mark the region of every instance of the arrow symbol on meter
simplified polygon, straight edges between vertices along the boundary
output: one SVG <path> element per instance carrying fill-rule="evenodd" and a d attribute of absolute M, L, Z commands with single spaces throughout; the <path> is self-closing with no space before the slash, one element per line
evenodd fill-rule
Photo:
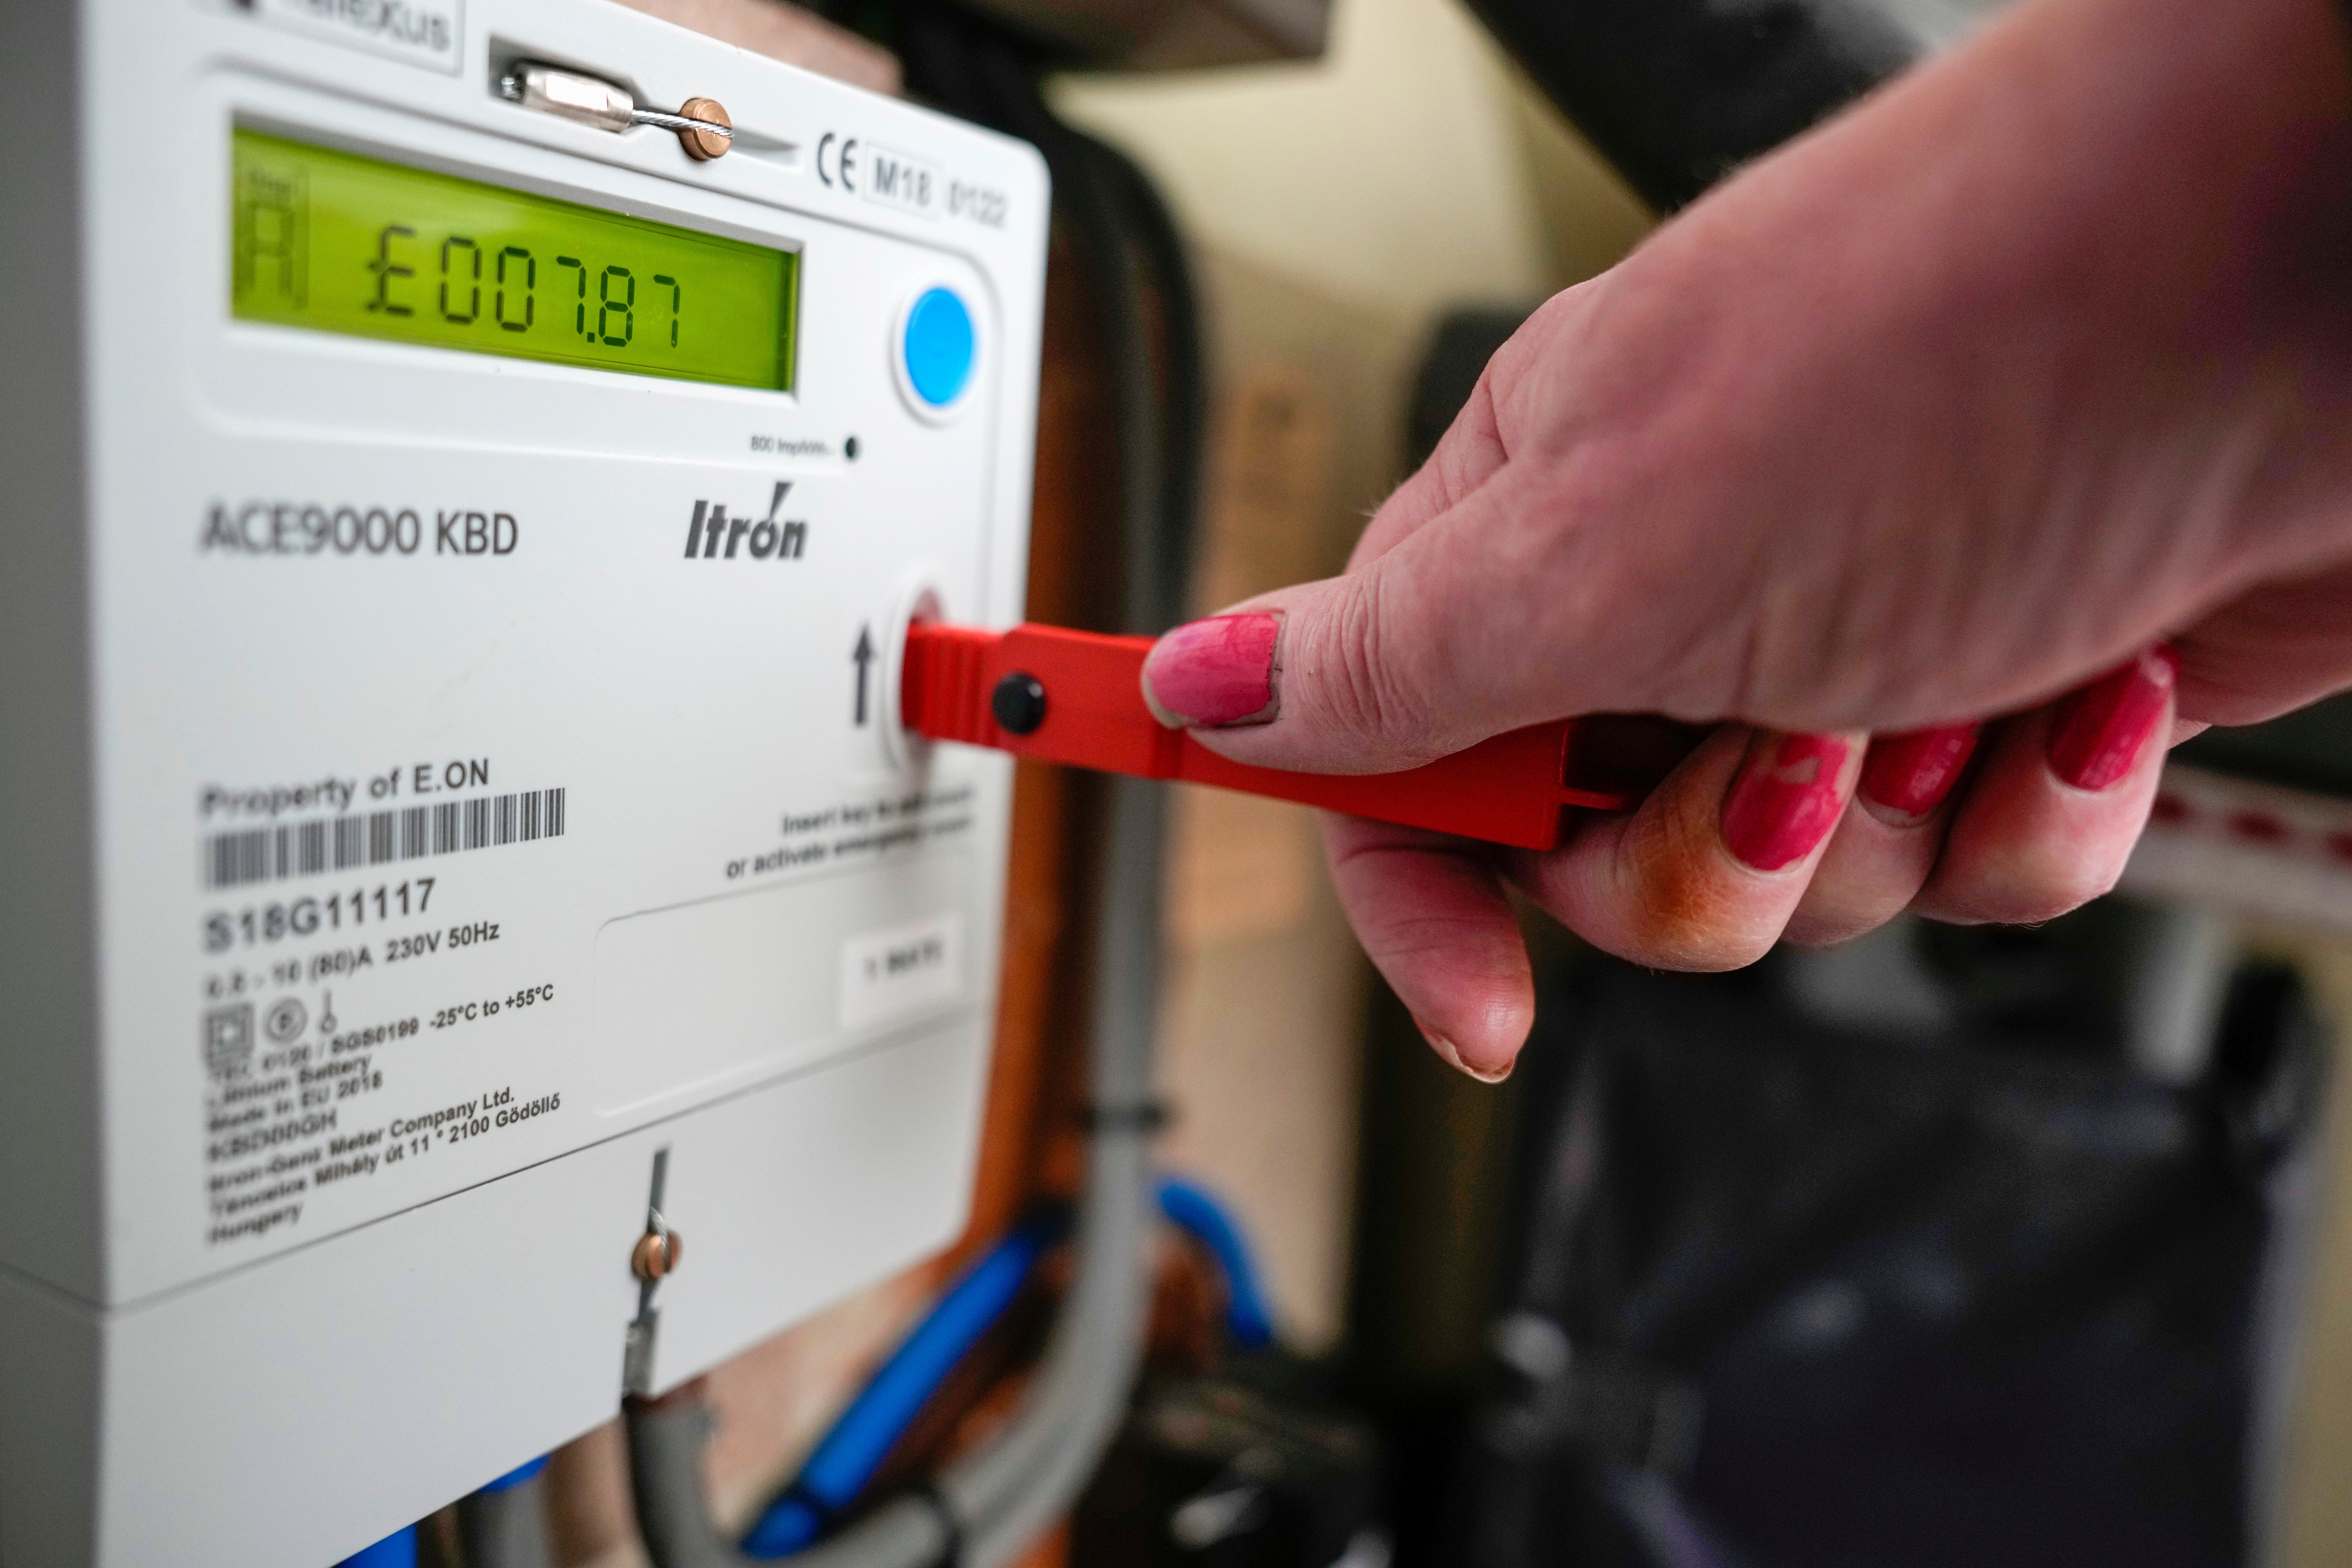
<path fill-rule="evenodd" d="M 860 637 L 851 657 L 856 668 L 855 711 L 855 726 L 863 727 L 867 723 L 868 701 L 868 686 L 870 668 L 877 656 L 870 636 L 870 626 L 861 624 Z"/>

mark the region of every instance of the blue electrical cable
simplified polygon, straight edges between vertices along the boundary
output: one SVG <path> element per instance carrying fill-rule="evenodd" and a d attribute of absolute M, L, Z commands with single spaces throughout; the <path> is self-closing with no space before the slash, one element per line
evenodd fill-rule
<path fill-rule="evenodd" d="M 520 1466 L 478 1489 L 482 1493 L 500 1493 L 529 1481 L 535 1478 L 546 1468 L 552 1456 L 543 1455 Z"/>
<path fill-rule="evenodd" d="M 793 1483 L 755 1520 L 740 1542 L 744 1554 L 764 1561 L 786 1557 L 815 1542 L 834 1518 L 854 1502 L 920 1410 L 970 1350 L 1008 1310 L 1042 1255 L 1062 1237 L 1066 1219 L 1058 1211 L 1021 1225 L 964 1270 L 820 1440 Z M 1170 1222 L 1204 1246 L 1217 1260 L 1227 1289 L 1226 1331 L 1239 1348 L 1255 1351 L 1273 1342 L 1272 1325 L 1246 1239 L 1224 1205 L 1203 1186 L 1182 1178 L 1163 1177 L 1156 1187 L 1159 1205 Z M 496 1486 L 528 1478 L 521 1470 Z"/>
<path fill-rule="evenodd" d="M 961 1359 L 1013 1303 L 1037 1260 L 1066 1230 L 1066 1218 L 1058 1213 L 1021 1225 L 965 1269 L 821 1439 L 790 1488 L 759 1517 L 741 1541 L 745 1554 L 763 1560 L 787 1556 L 814 1542 L 831 1518 L 854 1501 L 922 1407 Z"/>
<path fill-rule="evenodd" d="M 416 1568 L 419 1559 L 419 1540 L 415 1525 L 408 1526 L 342 1560 L 335 1568 Z M 478 1489 L 483 1492 L 502 1492 L 534 1479 L 547 1468 L 551 1456 L 542 1455 Z"/>
<path fill-rule="evenodd" d="M 412 1524 L 344 1559 L 335 1568 L 416 1568 L 418 1558 L 418 1543 L 415 1527 Z"/>
<path fill-rule="evenodd" d="M 1215 1257 L 1224 1278 L 1227 1298 L 1227 1331 L 1236 1346 L 1247 1350 L 1263 1349 L 1274 1341 L 1273 1326 L 1251 1253 L 1236 1220 L 1207 1188 L 1181 1177 L 1162 1176 L 1156 1193 L 1162 1213 L 1173 1224 L 1204 1246 Z"/>

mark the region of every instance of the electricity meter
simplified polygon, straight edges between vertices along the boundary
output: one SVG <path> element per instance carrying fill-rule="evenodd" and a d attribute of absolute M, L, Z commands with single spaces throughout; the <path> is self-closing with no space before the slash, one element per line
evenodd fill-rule
<path fill-rule="evenodd" d="M 0 1562 L 319 1568 L 611 1416 L 624 1387 L 657 1393 L 951 1240 L 966 1215 L 986 1073 L 1004 876 L 1010 762 L 961 747 L 930 753 L 894 731 L 895 651 L 917 606 L 1001 626 L 1021 613 L 1047 200 L 1043 165 L 1026 145 L 766 60 L 599 0 L 88 0 L 7 8 L 0 52 L 18 133 L 0 158 L 8 290 L 0 631 L 5 1047 L 0 1058 Z"/>

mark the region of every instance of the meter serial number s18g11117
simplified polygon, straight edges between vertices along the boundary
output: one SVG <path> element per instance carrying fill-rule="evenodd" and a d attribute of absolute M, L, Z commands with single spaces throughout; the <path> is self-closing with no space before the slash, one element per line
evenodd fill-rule
<path fill-rule="evenodd" d="M 236 945 L 257 945 L 373 923 L 382 923 L 427 912 L 436 879 L 428 876 L 400 882 L 356 889 L 208 914 L 205 918 L 204 946 L 206 952 L 220 952 Z"/>

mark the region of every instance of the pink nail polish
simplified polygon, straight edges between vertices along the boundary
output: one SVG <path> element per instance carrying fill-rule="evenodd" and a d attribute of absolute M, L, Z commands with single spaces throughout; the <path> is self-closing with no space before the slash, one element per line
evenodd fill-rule
<path fill-rule="evenodd" d="M 1849 742 L 1838 736 L 1812 734 L 1766 734 L 1754 738 L 1725 801 L 1720 823 L 1727 845 L 1736 858 L 1757 870 L 1777 871 L 1804 858 L 1823 841 L 1838 820 L 1844 804 L 1839 780 L 1849 752 Z"/>
<path fill-rule="evenodd" d="M 1861 795 L 1891 815 L 1913 820 L 1924 818 L 1944 802 L 1956 784 L 1978 743 L 1979 725 L 1962 724 L 1876 736 L 1870 742 L 1859 787 Z"/>
<path fill-rule="evenodd" d="M 2048 762 L 2053 774 L 2064 784 L 2087 791 L 2105 790 L 2129 773 L 2168 711 L 2168 700 L 2177 683 L 2179 659 L 2170 648 L 2158 646 L 2066 697 L 2059 707 L 2048 747 Z"/>
<path fill-rule="evenodd" d="M 1278 710 L 1277 649 L 1282 618 L 1273 612 L 1214 616 L 1179 626 L 1161 637 L 1146 659 L 1143 670 L 1144 695 L 1159 718 L 1171 727 L 1219 727 L 1271 721 Z"/>

